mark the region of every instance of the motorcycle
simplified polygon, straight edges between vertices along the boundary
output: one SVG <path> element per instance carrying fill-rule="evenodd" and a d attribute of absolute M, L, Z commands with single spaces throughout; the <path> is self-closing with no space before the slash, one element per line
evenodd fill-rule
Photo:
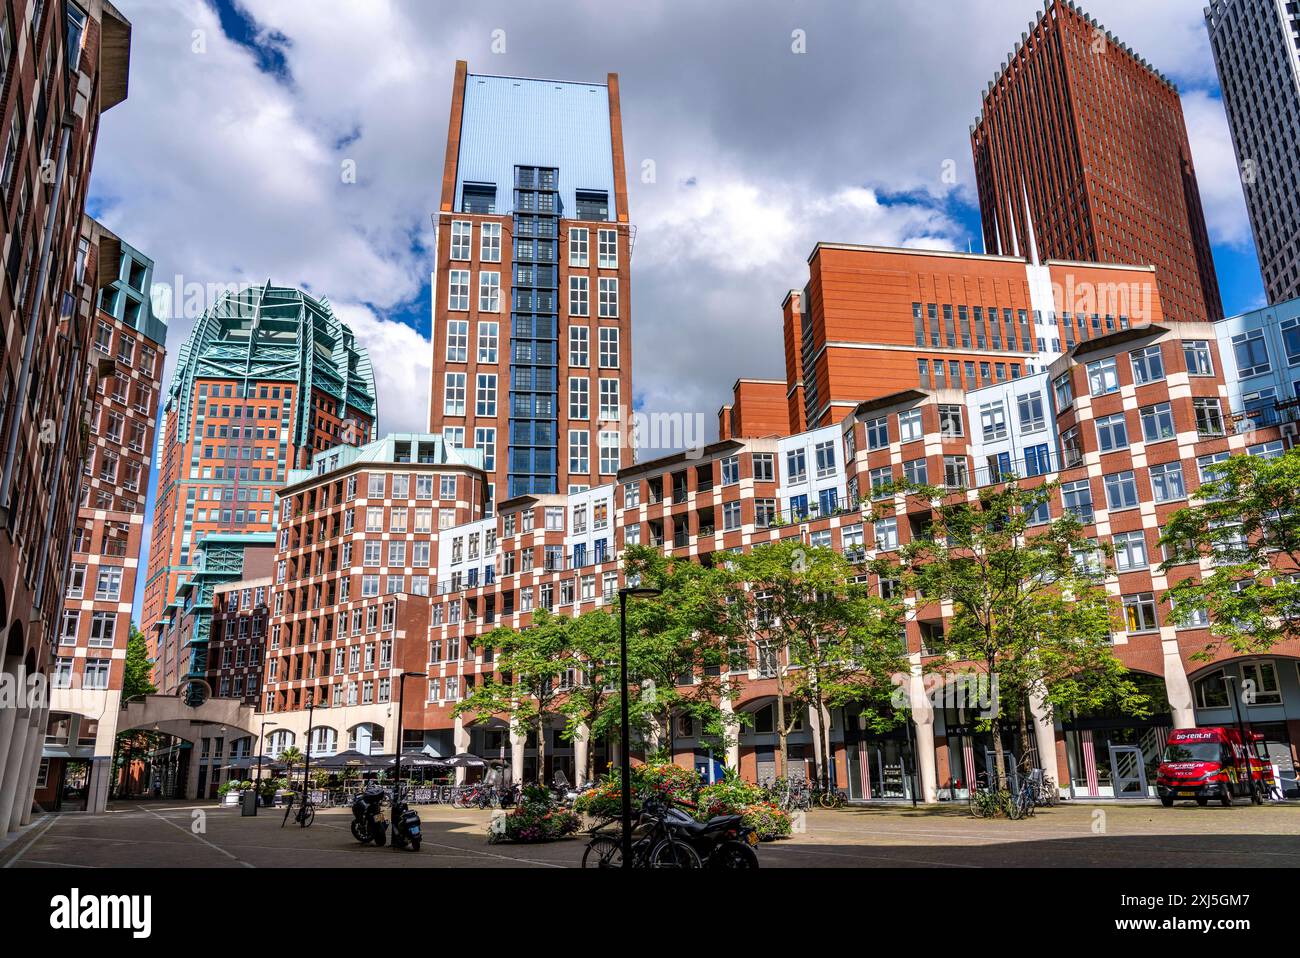
<path fill-rule="evenodd" d="M 741 815 L 717 815 L 701 823 L 682 809 L 696 807 L 687 803 L 675 801 L 660 809 L 665 826 L 674 837 L 690 845 L 699 857 L 703 867 L 718 869 L 758 869 L 759 863 L 755 850 L 760 840 L 756 830 L 743 824 Z"/>
<path fill-rule="evenodd" d="M 385 846 L 387 838 L 388 822 L 383 818 L 382 806 L 387 796 L 384 790 L 375 786 L 371 786 L 355 796 L 352 805 L 353 818 L 351 829 L 353 835 L 362 845 L 373 841 L 377 847 Z"/>
<path fill-rule="evenodd" d="M 402 798 L 399 790 L 395 788 L 392 806 L 392 848 L 399 849 L 409 846 L 412 851 L 419 851 L 422 842 L 421 823 L 418 815 Z"/>

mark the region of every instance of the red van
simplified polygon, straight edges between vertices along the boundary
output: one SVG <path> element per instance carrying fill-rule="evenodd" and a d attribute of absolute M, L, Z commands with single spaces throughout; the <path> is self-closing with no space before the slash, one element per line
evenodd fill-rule
<path fill-rule="evenodd" d="M 1163 805 L 1170 808 L 1176 799 L 1193 799 L 1200 805 L 1206 805 L 1209 799 L 1216 798 L 1225 806 L 1231 805 L 1236 797 L 1248 797 L 1258 805 L 1275 789 L 1272 766 L 1263 752 L 1263 734 L 1247 732 L 1244 739 L 1239 729 L 1229 727 L 1174 729 L 1169 735 L 1157 776 L 1157 792 Z"/>

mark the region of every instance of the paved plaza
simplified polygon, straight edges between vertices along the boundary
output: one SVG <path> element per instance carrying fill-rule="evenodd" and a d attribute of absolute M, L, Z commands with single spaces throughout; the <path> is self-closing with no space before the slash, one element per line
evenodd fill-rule
<path fill-rule="evenodd" d="M 960 808 L 861 807 L 808 813 L 803 831 L 789 839 L 765 844 L 758 851 L 762 868 L 839 867 L 1196 867 L 1201 866 L 1300 867 L 1300 809 L 1293 805 L 1213 807 L 1113 804 L 1070 805 L 1044 810 L 1027 822 L 976 820 Z M 311 828 L 281 827 L 282 813 L 266 809 L 255 818 L 241 818 L 237 809 L 172 802 L 116 802 L 104 815 L 71 814 L 45 817 L 0 852 L 0 868 L 195 867 L 228 868 L 323 867 L 497 868 L 502 867 L 574 868 L 580 865 L 585 841 L 576 838 L 545 845 L 488 845 L 485 834 L 491 812 L 438 806 L 420 807 L 426 841 L 419 853 L 358 845 L 349 832 L 350 812 L 339 808 L 320 812 Z"/>

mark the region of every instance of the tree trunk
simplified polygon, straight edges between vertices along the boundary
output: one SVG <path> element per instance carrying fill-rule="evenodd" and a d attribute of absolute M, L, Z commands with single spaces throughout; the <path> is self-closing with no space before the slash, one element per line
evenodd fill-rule
<path fill-rule="evenodd" d="M 545 763 L 545 738 L 544 713 L 539 712 L 539 716 L 537 722 L 537 783 L 544 786 L 546 785 Z"/>
<path fill-rule="evenodd" d="M 779 778 L 789 778 L 788 759 L 788 733 L 785 715 L 785 698 L 782 680 L 778 684 L 777 693 L 777 708 L 776 725 L 779 737 L 779 759 L 777 773 Z"/>
<path fill-rule="evenodd" d="M 1022 697 L 1019 704 L 1018 733 L 1020 741 L 1020 754 L 1019 769 L 1022 775 L 1028 772 L 1031 767 L 1028 759 L 1030 747 L 1030 740 L 1026 712 L 1025 701 Z"/>

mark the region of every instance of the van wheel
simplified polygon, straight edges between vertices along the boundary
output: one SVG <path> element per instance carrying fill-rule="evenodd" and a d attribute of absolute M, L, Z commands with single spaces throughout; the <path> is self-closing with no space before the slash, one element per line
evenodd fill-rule
<path fill-rule="evenodd" d="M 1174 802 L 1174 796 L 1169 796 L 1160 798 L 1161 803 L 1165 808 L 1169 808 L 1173 806 Z"/>
<path fill-rule="evenodd" d="M 1233 803 L 1233 797 L 1230 789 L 1226 789 L 1220 800 L 1223 807 L 1232 807 Z"/>
<path fill-rule="evenodd" d="M 1257 783 L 1253 789 L 1252 788 L 1251 797 L 1252 803 L 1256 805 L 1264 805 L 1264 796 L 1262 786 Z"/>

